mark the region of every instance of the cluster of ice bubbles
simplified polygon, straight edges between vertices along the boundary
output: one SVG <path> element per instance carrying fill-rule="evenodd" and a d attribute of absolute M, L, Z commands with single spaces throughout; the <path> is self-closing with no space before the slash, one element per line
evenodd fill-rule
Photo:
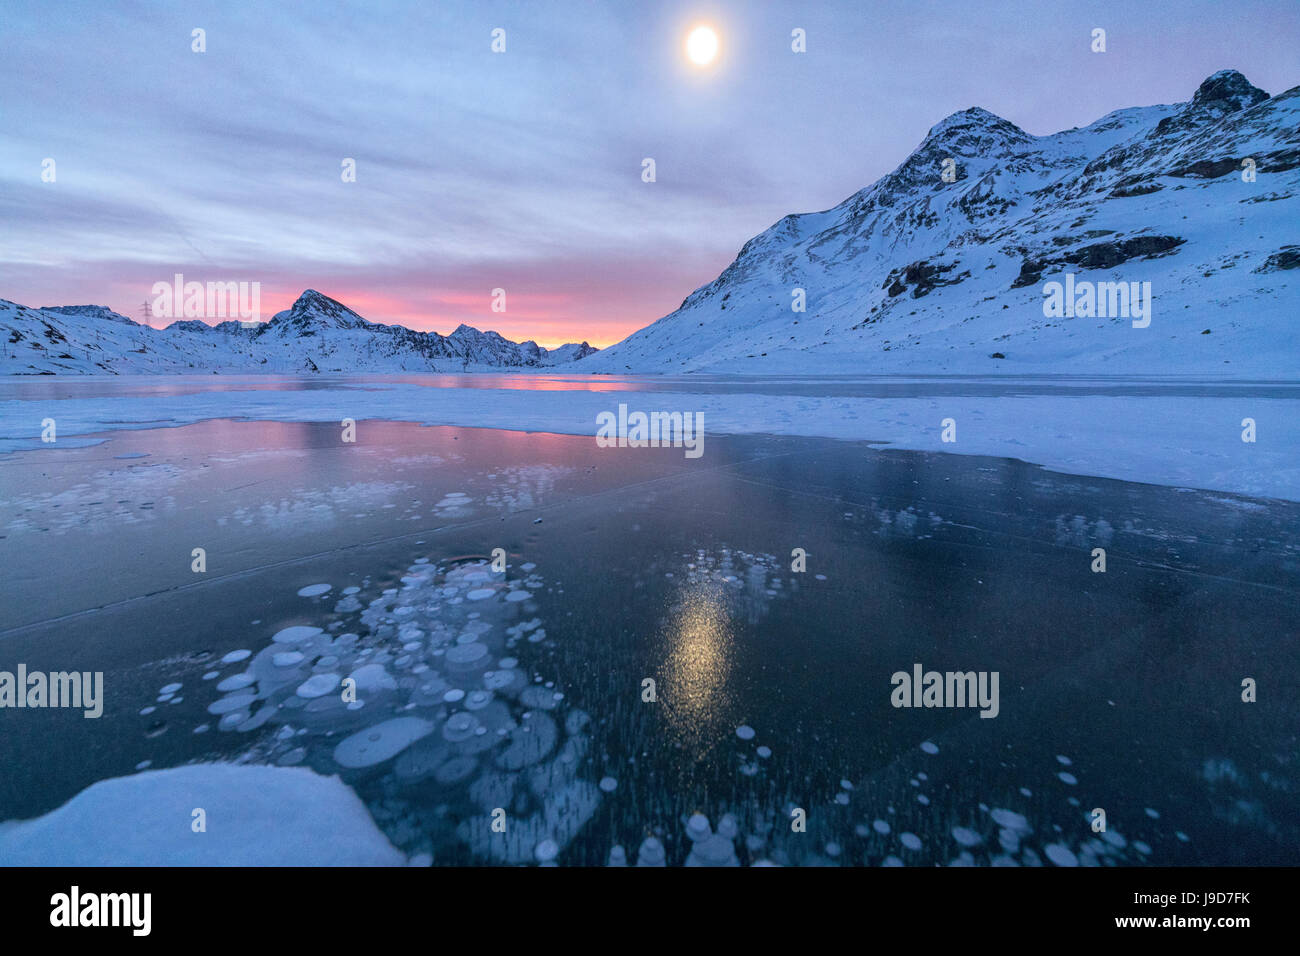
<path fill-rule="evenodd" d="M 730 812 L 721 818 L 715 833 L 707 816 L 698 812 L 691 815 L 686 822 L 686 835 L 691 842 L 691 848 L 685 862 L 687 867 L 739 866 L 740 862 L 736 852 L 735 841 L 739 835 L 740 827 L 735 817 Z M 640 845 L 636 853 L 635 865 L 639 867 L 662 867 L 667 865 L 667 854 L 663 843 L 657 836 L 647 836 Z M 616 845 L 611 849 L 608 859 L 608 866 L 620 867 L 630 865 L 624 846 Z M 760 861 L 754 865 L 772 865 L 767 861 Z"/>
<path fill-rule="evenodd" d="M 1035 824 L 1027 815 L 1005 807 L 994 807 L 982 802 L 978 804 L 979 815 L 970 825 L 924 824 L 914 812 L 907 817 L 911 824 L 929 835 L 930 845 L 913 831 L 905 830 L 894 835 L 900 826 L 878 817 L 870 825 L 858 824 L 854 830 L 860 838 L 872 837 L 878 847 L 895 840 L 901 849 L 894 848 L 880 861 L 883 866 L 900 866 L 942 861 L 949 852 L 947 839 L 956 844 L 957 853 L 946 861 L 949 866 L 1040 867 L 1049 862 L 1056 867 L 1088 867 L 1149 864 L 1153 849 L 1146 841 L 1127 838 L 1113 827 L 1093 833 L 1091 813 L 1083 812 L 1082 801 L 1071 793 L 1063 801 L 1072 809 L 1066 819 L 1077 813 L 1083 818 L 1073 836 L 1062 825 Z M 1072 789 L 1079 781 L 1071 769 L 1075 762 L 1068 756 L 1057 754 L 1054 765 L 1056 781 Z M 1158 810 L 1146 806 L 1140 819 L 1155 821 L 1162 819 Z M 919 748 L 929 756 L 940 754 L 939 746 L 927 740 Z M 930 781 L 928 774 L 919 771 L 909 781 L 914 788 Z M 1019 787 L 1019 796 L 1029 799 L 1035 795 L 1028 787 Z M 917 802 L 928 809 L 931 800 L 918 793 Z M 1191 839 L 1180 829 L 1173 834 L 1182 843 Z M 887 815 L 897 814 L 893 805 L 887 807 Z"/>
<path fill-rule="evenodd" d="M 544 585 L 533 564 L 522 565 L 523 579 L 492 571 L 487 561 L 467 559 L 436 566 L 423 557 L 409 567 L 400 584 L 363 605 L 357 587 L 346 588 L 335 609 L 338 616 L 361 610 L 359 633 L 329 633 L 345 626 L 341 616 L 325 628 L 302 625 L 283 628 L 261 652 L 231 651 L 222 660 L 243 667 L 215 684 L 221 694 L 208 708 L 221 730 L 247 733 L 275 725 L 276 732 L 260 736 L 254 758 L 285 766 L 303 764 L 323 773 L 339 773 L 359 791 L 392 841 L 419 861 L 431 861 L 435 848 L 458 839 L 474 857 L 501 863 L 552 862 L 600 805 L 600 787 L 579 777 L 579 767 L 588 748 L 587 713 L 566 706 L 563 692 L 539 674 L 528 675 L 512 652 L 517 645 L 546 639 L 531 593 Z M 304 596 L 321 596 L 329 590 L 318 584 L 299 592 Z"/>

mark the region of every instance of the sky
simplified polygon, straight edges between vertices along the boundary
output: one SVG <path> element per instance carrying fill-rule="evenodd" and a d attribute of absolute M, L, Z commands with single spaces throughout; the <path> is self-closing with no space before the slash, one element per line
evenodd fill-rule
<path fill-rule="evenodd" d="M 787 214 L 828 209 L 900 165 L 936 123 L 955 111 L 980 105 L 1038 136 L 1089 123 L 1117 108 L 1186 101 L 1207 75 L 1231 67 L 1273 95 L 1300 83 L 1300 2 L 1221 2 L 807 2 L 631 0 L 237 2 L 0 1 L 0 297 L 31 306 L 95 303 L 139 319 L 156 281 L 260 282 L 264 318 L 313 287 L 374 320 L 447 333 L 462 323 L 551 346 L 574 340 L 607 346 L 670 312 L 727 266 L 745 242 Z M 685 36 L 703 22 L 721 38 L 717 61 L 700 68 L 685 56 Z M 1107 30 L 1107 52 L 1090 51 L 1092 29 Z M 795 27 L 806 33 L 806 53 L 790 49 Z M 655 182 L 642 181 L 643 159 L 655 160 Z M 206 51 L 193 52 L 193 29 L 205 30 Z M 343 160 L 355 160 L 356 182 L 343 182 Z M 505 52 L 492 52 L 494 29 L 505 30 Z M 505 311 L 492 311 L 494 289 L 505 289 Z M 46 159 L 54 159 L 54 182 L 42 180 Z"/>

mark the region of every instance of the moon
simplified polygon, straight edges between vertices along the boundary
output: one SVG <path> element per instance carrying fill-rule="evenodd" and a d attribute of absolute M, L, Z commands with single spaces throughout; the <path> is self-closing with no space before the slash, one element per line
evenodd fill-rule
<path fill-rule="evenodd" d="M 690 60 L 697 65 L 706 66 L 713 62 L 717 57 L 719 46 L 719 40 L 716 31 L 708 26 L 698 26 L 689 33 L 686 40 L 686 51 Z"/>

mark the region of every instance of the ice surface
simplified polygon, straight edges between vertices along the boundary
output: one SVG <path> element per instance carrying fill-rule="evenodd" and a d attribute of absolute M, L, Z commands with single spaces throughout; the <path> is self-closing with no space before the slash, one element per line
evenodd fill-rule
<path fill-rule="evenodd" d="M 670 396 L 673 406 L 700 412 L 713 435 L 767 433 L 890 443 L 893 448 L 1017 458 L 1063 472 L 1300 500 L 1300 465 L 1292 451 L 1300 445 L 1300 420 L 1290 399 L 1251 396 L 1245 406 L 1269 437 L 1243 452 L 1240 429 L 1243 400 L 1220 394 L 1162 394 L 1157 382 L 1147 394 L 1130 394 L 1104 380 L 1074 381 L 1044 391 L 1041 379 L 990 378 L 992 393 L 948 398 L 941 393 L 909 395 L 803 394 L 797 378 L 777 380 L 795 387 L 791 396 L 751 379 L 738 379 L 735 387 L 715 392 L 686 380 Z M 310 390 L 263 388 L 245 391 L 207 391 L 201 386 L 166 394 L 60 399 L 60 446 L 75 435 L 233 417 L 281 421 L 336 421 L 351 417 L 595 436 L 597 414 L 609 408 L 607 394 L 578 388 L 440 388 L 436 411 L 429 406 L 427 388 L 408 382 L 368 382 L 363 390 L 343 380 L 323 380 Z M 21 402 L 0 403 L 0 451 L 42 447 L 32 434 Z M 942 443 L 940 421 L 949 414 L 959 422 L 959 441 Z M 360 491 L 349 489 L 334 505 L 355 511 Z M 452 509 L 463 509 L 470 498 L 450 495 L 442 500 Z M 292 525 L 304 515 L 284 515 L 282 524 Z M 818 378 L 802 379 L 816 388 Z"/>

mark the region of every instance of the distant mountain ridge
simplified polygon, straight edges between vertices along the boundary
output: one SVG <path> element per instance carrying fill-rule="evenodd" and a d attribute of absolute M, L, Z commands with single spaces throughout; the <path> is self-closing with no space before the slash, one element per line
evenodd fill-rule
<path fill-rule="evenodd" d="M 723 273 L 685 298 L 679 309 L 576 366 L 594 372 L 865 373 L 911 371 L 963 373 L 1083 371 L 1117 373 L 1246 372 L 1295 374 L 1300 364 L 1300 273 L 1300 86 L 1271 97 L 1233 69 L 1207 77 L 1187 103 L 1120 109 L 1089 125 L 1038 138 L 982 108 L 965 109 L 937 123 L 900 167 L 829 210 L 787 216 L 747 242 Z M 1154 311 L 1150 327 L 1134 328 L 1125 316 L 1051 317 L 1045 314 L 1043 285 L 1067 273 L 1092 282 L 1150 282 Z"/>
<path fill-rule="evenodd" d="M 331 297 L 309 288 L 289 308 L 248 329 L 233 319 L 214 326 L 193 319 L 176 321 L 163 328 L 148 327 L 99 305 L 60 306 L 35 309 L 0 299 L 0 375 L 187 373 L 204 372 L 234 373 L 261 372 L 289 373 L 418 371 L 441 372 L 483 368 L 541 368 L 570 362 L 598 351 L 586 343 L 570 343 L 550 351 L 531 341 L 516 344 L 494 332 L 483 332 L 463 324 L 448 336 L 371 322 Z"/>

